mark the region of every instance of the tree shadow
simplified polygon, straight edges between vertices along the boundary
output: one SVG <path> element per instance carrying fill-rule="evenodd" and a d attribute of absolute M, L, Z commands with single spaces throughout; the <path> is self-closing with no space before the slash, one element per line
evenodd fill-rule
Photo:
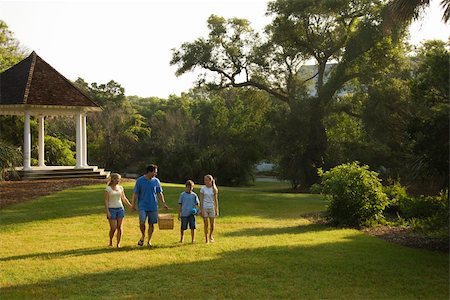
<path fill-rule="evenodd" d="M 54 252 L 43 252 L 12 256 L 5 257 L 1 257 L 0 261 L 9 261 L 31 259 L 49 260 L 53 259 L 57 259 L 67 257 L 85 256 L 101 254 L 107 253 L 124 252 L 128 253 L 134 251 L 150 251 L 158 249 L 165 249 L 176 248 L 180 246 L 173 244 L 171 245 L 155 245 L 151 247 L 144 246 L 140 247 L 134 246 L 124 246 L 120 248 L 112 247 L 101 247 L 93 248 L 73 249 L 69 250 Z"/>
<path fill-rule="evenodd" d="M 17 298 L 33 298 L 37 299 L 62 298 L 117 298 L 212 299 L 240 299 L 244 298 L 261 299 L 289 298 L 294 299 L 321 299 L 339 298 L 343 299 L 418 298 L 437 298 L 448 299 L 448 271 L 441 261 L 417 261 L 417 257 L 405 255 L 393 258 L 386 254 L 394 255 L 399 253 L 397 248 L 377 246 L 380 251 L 368 254 L 365 250 L 373 245 L 367 244 L 365 235 L 351 236 L 343 241 L 310 246 L 273 246 L 222 252 L 211 258 L 200 257 L 195 261 L 188 263 L 167 263 L 160 266 L 120 269 L 120 264 L 114 270 L 90 274 L 68 276 L 34 283 L 2 287 L 2 295 L 4 299 Z M 434 272 L 434 277 L 412 273 L 414 263 L 427 273 Z M 85 249 L 75 254 L 86 255 L 101 253 L 105 250 L 93 249 Z M 69 251 L 61 255 L 70 255 Z M 395 268 L 391 267 L 395 260 Z M 181 246 L 180 251 L 186 251 Z"/>

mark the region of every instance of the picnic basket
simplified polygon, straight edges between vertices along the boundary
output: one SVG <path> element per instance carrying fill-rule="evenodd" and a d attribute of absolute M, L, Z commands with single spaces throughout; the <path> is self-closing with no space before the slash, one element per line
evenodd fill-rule
<path fill-rule="evenodd" d="M 158 226 L 160 230 L 170 230 L 174 228 L 174 218 L 172 214 L 159 214 L 158 217 Z"/>

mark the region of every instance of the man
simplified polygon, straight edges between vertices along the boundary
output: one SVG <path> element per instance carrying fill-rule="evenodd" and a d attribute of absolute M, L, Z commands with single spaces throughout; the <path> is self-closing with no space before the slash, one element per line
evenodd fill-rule
<path fill-rule="evenodd" d="M 144 175 L 138 178 L 135 184 L 132 200 L 132 209 L 136 211 L 136 199 L 138 204 L 139 218 L 141 234 L 141 238 L 138 242 L 138 246 L 143 246 L 144 243 L 146 226 L 145 223 L 148 218 L 148 225 L 149 223 L 147 244 L 150 248 L 152 246 L 151 242 L 154 226 L 158 221 L 158 198 L 164 204 L 164 209 L 168 209 L 164 197 L 160 182 L 156 177 L 158 169 L 156 165 L 153 164 L 148 166 Z"/>

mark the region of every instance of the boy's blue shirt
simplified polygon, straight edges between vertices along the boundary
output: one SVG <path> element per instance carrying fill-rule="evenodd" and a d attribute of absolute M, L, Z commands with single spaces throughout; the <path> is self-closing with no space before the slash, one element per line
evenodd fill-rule
<path fill-rule="evenodd" d="M 137 179 L 135 184 L 134 191 L 138 196 L 138 209 L 148 211 L 158 211 L 158 204 L 157 193 L 163 192 L 159 179 L 155 177 L 148 179 L 144 176 L 142 176 Z"/>
<path fill-rule="evenodd" d="M 191 212 L 194 207 L 199 205 L 199 199 L 195 192 L 188 193 L 186 192 L 182 192 L 179 197 L 178 204 L 181 204 L 181 214 L 179 214 L 183 217 L 191 216 Z"/>

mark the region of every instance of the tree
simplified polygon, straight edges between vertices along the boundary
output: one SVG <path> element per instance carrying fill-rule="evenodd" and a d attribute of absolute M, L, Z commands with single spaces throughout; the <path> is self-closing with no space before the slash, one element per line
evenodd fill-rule
<path fill-rule="evenodd" d="M 149 132 L 144 123 L 143 117 L 137 113 L 125 96 L 125 90 L 119 83 L 112 81 L 105 84 L 92 83 L 91 86 L 79 77 L 75 83 L 78 87 L 82 89 L 96 102 L 102 106 L 103 110 L 101 113 L 96 113 L 89 117 L 88 128 L 88 133 L 90 160 L 96 164 L 101 165 L 110 170 L 124 170 L 133 163 L 132 159 L 134 154 L 133 149 L 138 148 L 138 142 L 149 134 Z"/>
<path fill-rule="evenodd" d="M 234 185 L 243 185 L 253 180 L 254 167 L 267 153 L 267 149 L 271 144 L 266 137 L 267 128 L 266 119 L 270 108 L 268 96 L 263 93 L 250 89 L 241 89 L 229 88 L 221 91 L 209 93 L 203 100 L 194 102 L 193 113 L 198 122 L 198 144 L 200 151 L 199 156 L 195 161 L 202 175 L 209 173 L 215 174 L 221 184 Z"/>
<path fill-rule="evenodd" d="M 430 0 L 393 0 L 388 4 L 387 17 L 387 26 L 392 27 L 399 23 L 407 23 L 413 20 L 417 19 L 422 15 L 424 10 L 430 5 Z M 447 23 L 450 18 L 450 0 L 440 0 L 441 7 L 444 9 L 444 13 L 442 17 L 443 22 Z"/>
<path fill-rule="evenodd" d="M 200 78 L 200 83 L 205 83 L 210 87 L 255 87 L 288 104 L 291 122 L 301 124 L 289 130 L 298 130 L 293 135 L 298 146 L 283 156 L 286 165 L 296 170 L 294 180 L 304 187 L 308 187 L 318 180 L 316 168 L 322 166 L 327 146 L 327 138 L 324 124 L 327 108 L 334 99 L 335 94 L 348 82 L 364 73 L 364 69 L 357 66 L 359 61 L 385 37 L 381 27 L 383 6 L 381 1 L 339 1 L 280 0 L 269 3 L 268 13 L 274 17 L 272 23 L 267 26 L 265 36 L 261 37 L 252 30 L 246 20 L 234 18 L 228 20 L 214 15 L 208 19 L 209 35 L 208 39 L 200 38 L 190 43 L 183 43 L 179 49 L 174 50 L 171 64 L 178 66 L 176 74 L 180 75 L 198 67 L 216 75 Z M 317 66 L 317 72 L 313 76 L 307 77 L 301 74 L 301 67 L 313 59 Z M 315 79 L 315 93 L 308 92 L 307 84 Z M 330 61 L 338 61 L 329 71 L 326 67 Z M 398 37 L 397 32 L 392 32 L 392 37 Z M 404 28 L 396 28 L 400 32 Z"/>
<path fill-rule="evenodd" d="M 412 71 L 413 77 L 411 84 L 413 111 L 413 117 L 409 121 L 409 125 L 408 132 L 412 141 L 413 153 L 412 171 L 410 173 L 413 178 L 423 180 L 427 185 L 431 185 L 439 189 L 444 188 L 448 188 L 449 168 L 449 145 L 448 141 L 449 127 L 449 105 L 448 101 L 449 93 L 449 77 L 450 69 L 449 64 L 450 56 L 449 45 L 441 41 L 427 41 L 418 49 L 417 58 L 417 67 Z"/>
<path fill-rule="evenodd" d="M 268 146 L 265 138 L 266 114 L 269 110 L 269 101 L 266 94 L 252 90 L 230 88 L 219 91 L 207 91 L 203 89 L 194 89 L 179 96 L 171 96 L 167 99 L 148 98 L 144 99 L 133 99 L 132 104 L 145 117 L 147 126 L 151 128 L 151 136 L 143 141 L 137 150 L 137 156 L 145 162 L 156 161 L 161 167 L 159 176 L 164 180 L 176 182 L 183 182 L 188 178 L 201 181 L 204 175 L 210 173 L 216 176 L 221 184 L 236 185 L 247 184 L 252 178 L 254 166 L 263 156 Z"/>
<path fill-rule="evenodd" d="M 21 46 L 19 42 L 15 38 L 13 32 L 9 30 L 8 26 L 4 21 L 0 20 L 0 74 L 26 57 L 27 50 Z M 15 146 L 21 146 L 21 141 L 23 140 L 21 127 L 23 129 L 23 117 L 13 116 L 0 116 L 0 138 L 2 139 L 5 146 L 4 151 L 1 156 L 4 156 L 2 158 L 9 162 L 16 162 Z M 3 155 L 10 155 L 7 157 Z"/>
<path fill-rule="evenodd" d="M 14 37 L 13 32 L 10 31 L 7 25 L 4 21 L 0 20 L 0 73 L 11 67 L 26 57 L 27 50 L 24 49 Z"/>

